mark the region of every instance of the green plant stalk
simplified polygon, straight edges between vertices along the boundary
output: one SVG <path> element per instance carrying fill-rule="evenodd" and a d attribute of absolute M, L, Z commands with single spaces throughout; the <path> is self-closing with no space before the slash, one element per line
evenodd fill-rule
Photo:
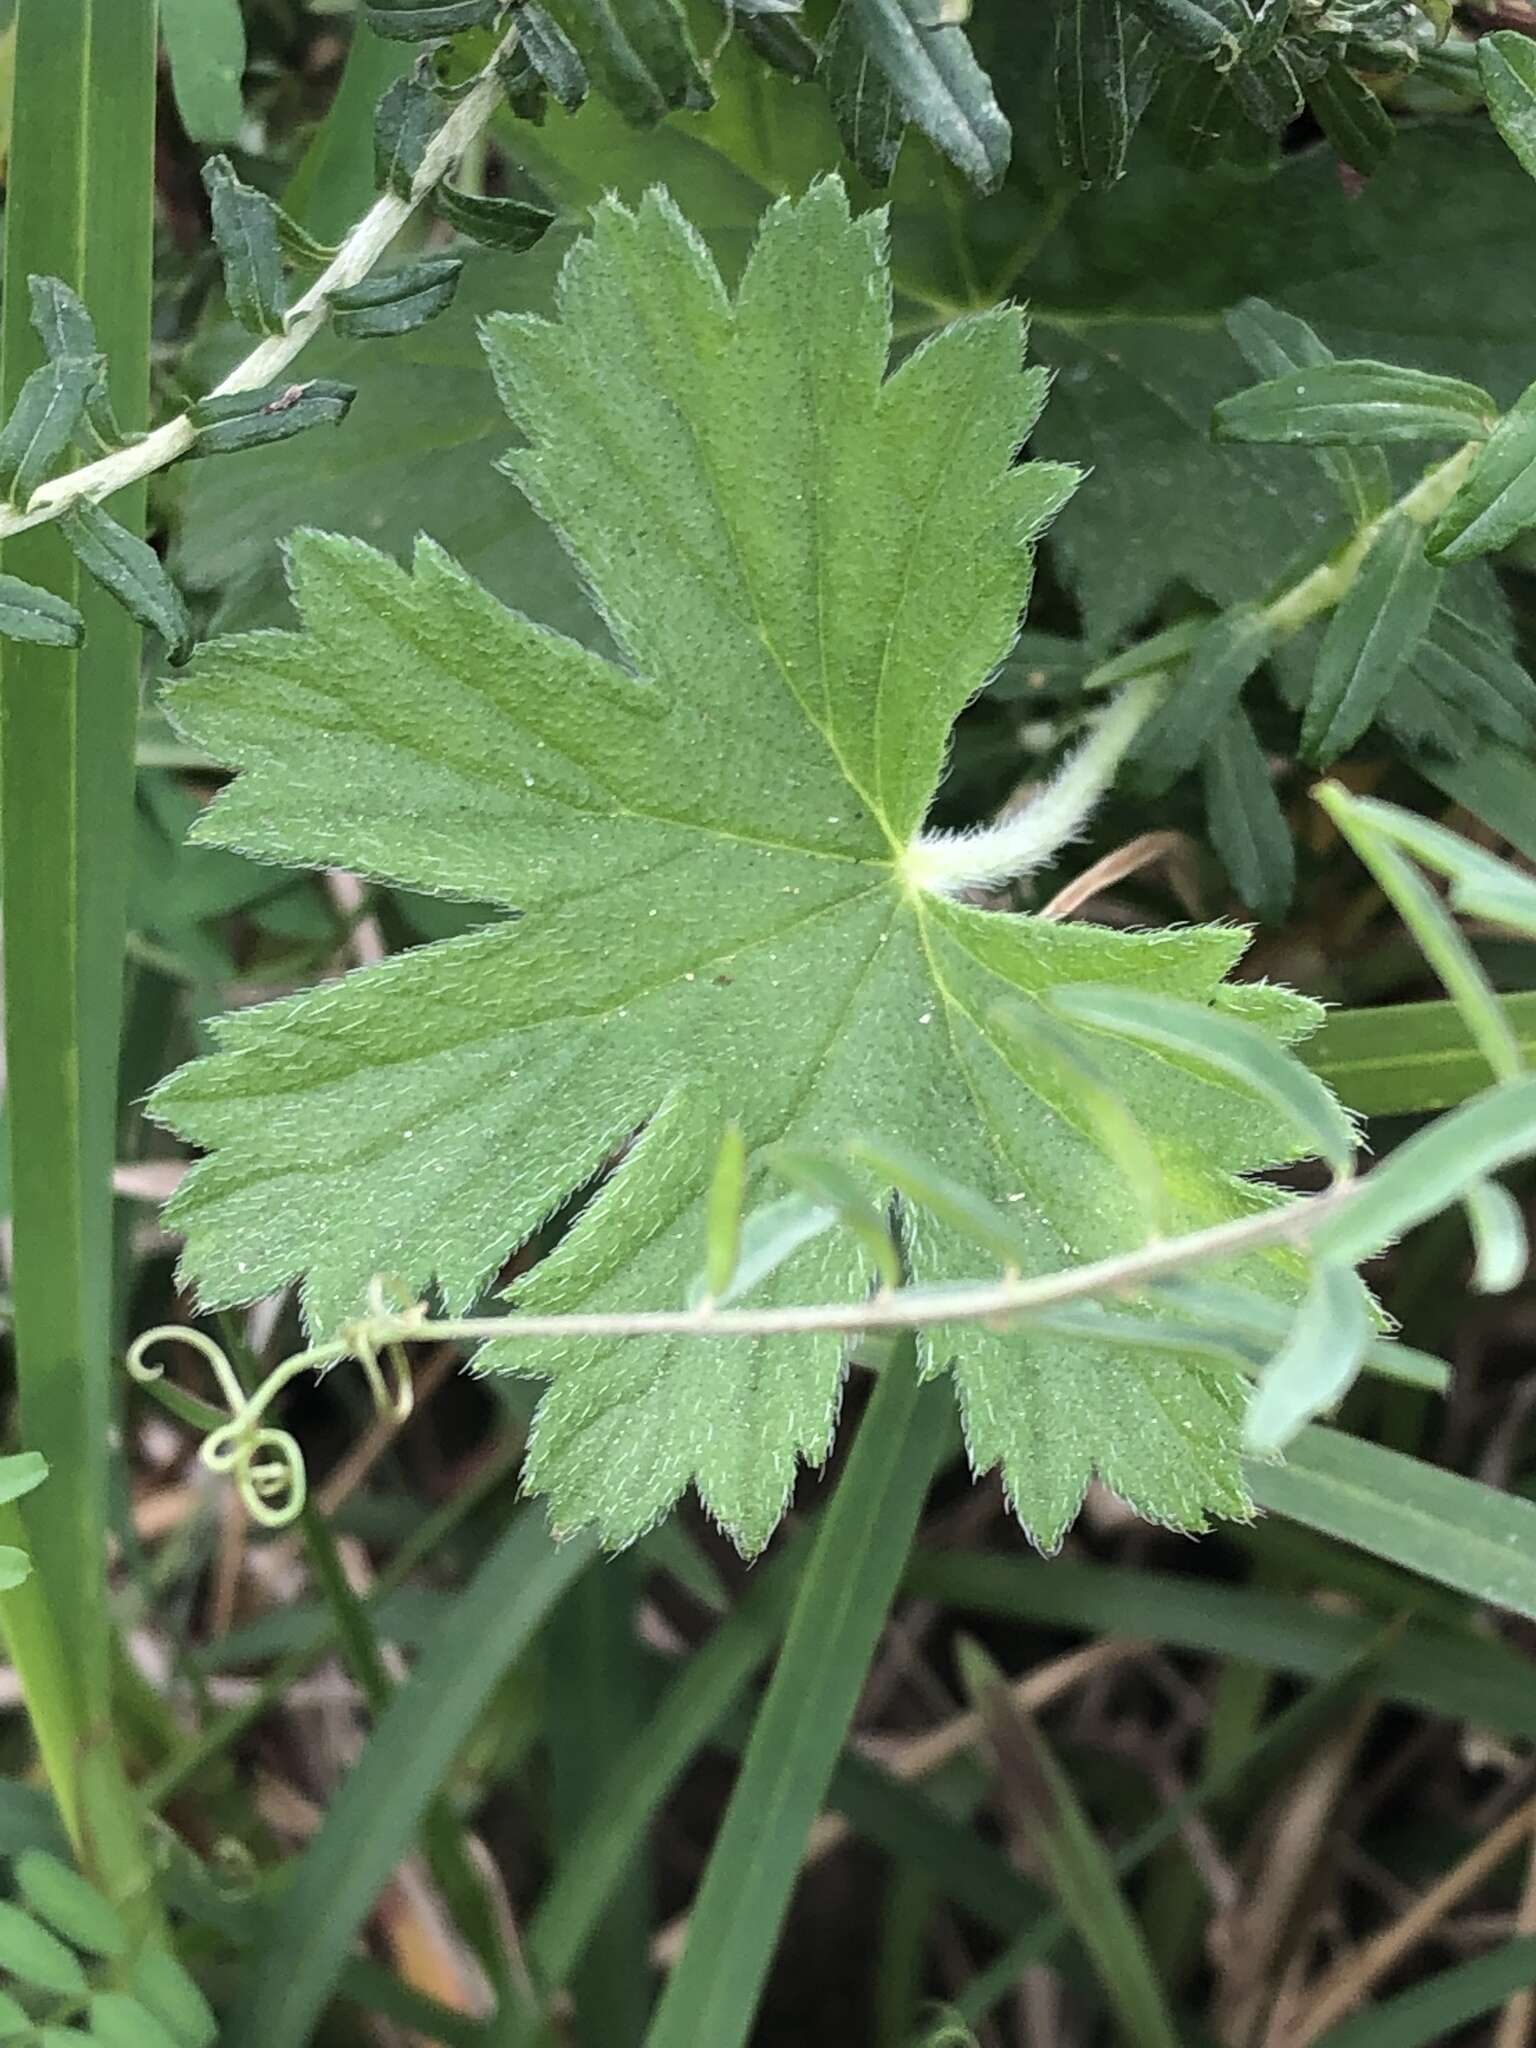
<path fill-rule="evenodd" d="M 14 1230 L 15 1334 L 22 1438 L 48 1458 L 52 1477 L 23 1511 L 43 1600 L 59 1637 L 74 1725 L 44 1726 L 63 1710 L 26 1650 L 30 1630 L 11 1628 L 42 1751 L 56 1772 L 61 1743 L 72 1745 L 74 1784 L 57 1784 L 59 1803 L 98 1882 L 127 1902 L 149 1883 L 135 1808 L 110 1744 L 110 1658 L 105 1542 L 111 1384 L 112 1183 L 140 645 L 139 628 L 82 574 L 58 533 L 38 530 L 5 543 L 3 569 L 75 602 L 86 620 L 87 646 L 77 652 L 8 644 L 0 656 L 0 807 L 3 811 L 6 1021 Z M 29 273 L 60 275 L 91 307 L 109 366 L 117 415 L 129 432 L 145 424 L 148 404 L 156 35 L 156 0 L 20 0 L 17 23 L 15 112 L 7 212 L 0 403 L 8 413 L 23 380 L 43 359 L 27 319 Z M 113 515 L 142 531 L 143 486 L 116 495 Z"/>
<path fill-rule="evenodd" d="M 952 1395 L 943 1375 L 919 1382 L 914 1338 L 900 1342 L 882 1373 L 806 1566 L 779 1659 L 691 1913 L 688 1941 L 645 2038 L 645 2048 L 739 2048 L 746 2041 L 799 1868 L 809 1827 L 823 1800 L 918 1522 L 939 1449 L 950 1441 L 946 1428 Z"/>
<path fill-rule="evenodd" d="M 1259 618 L 1272 640 L 1285 640 L 1337 607 L 1354 583 L 1373 545 L 1391 521 L 1400 517 L 1425 530 L 1432 526 L 1460 489 L 1484 443 L 1470 442 L 1428 470 L 1408 492 L 1357 530 L 1344 547 L 1279 594 L 1260 610 Z M 1129 648 L 1087 676 L 1084 688 L 1107 688 L 1133 676 L 1168 674 L 1163 658 L 1145 671 L 1136 664 L 1137 648 Z M 1153 661 L 1152 643 L 1163 636 L 1153 634 L 1145 644 Z"/>

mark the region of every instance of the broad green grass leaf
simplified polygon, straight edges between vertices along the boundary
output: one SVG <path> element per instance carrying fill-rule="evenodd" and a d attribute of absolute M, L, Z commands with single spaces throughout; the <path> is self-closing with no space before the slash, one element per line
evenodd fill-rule
<path fill-rule="evenodd" d="M 1461 2031 L 1465 2025 L 1508 1999 L 1514 1993 L 1536 1983 L 1536 1936 L 1516 1936 L 1476 1959 L 1447 1968 L 1334 2027 L 1317 2038 L 1316 2048 L 1435 2048 Z"/>
<path fill-rule="evenodd" d="M 934 1470 L 946 1445 L 945 1409 L 917 1373 L 916 1345 L 905 1339 L 879 1377 L 839 1485 L 823 1513 L 796 1592 L 781 1647 L 705 1871 L 690 1908 L 687 1942 L 657 2004 L 643 2048 L 743 2048 L 802 1861 L 806 1837 L 828 1786 L 905 1562 Z"/>
<path fill-rule="evenodd" d="M 1046 1561 L 995 1552 L 918 1550 L 904 1581 L 908 1593 L 970 1612 L 1029 1622 L 1082 1635 L 1123 1635 L 1317 1679 L 1337 1677 L 1370 1651 L 1382 1621 L 1420 1601 L 1427 1609 L 1380 1647 L 1374 1686 L 1386 1697 L 1416 1704 L 1436 1715 L 1478 1721 L 1528 1740 L 1536 1731 L 1536 1713 L 1522 1656 L 1502 1641 L 1438 1622 L 1424 1588 L 1397 1588 L 1385 1614 L 1322 1612 L 1301 1595 L 1218 1582 L 1208 1577 L 1063 1559 Z M 1325 1496 L 1317 1481 L 1328 1446 L 1345 1467 L 1353 1440 L 1314 1425 L 1300 1437 L 1293 1454 L 1307 1469 L 1312 1502 L 1320 1510 Z M 1454 1502 L 1464 1516 L 1477 1513 L 1466 1493 L 1491 1499 L 1529 1519 L 1536 1510 L 1451 1475 L 1436 1473 L 1458 1490 Z M 1372 1470 L 1367 1494 L 1405 1475 L 1416 1485 L 1426 1468 L 1398 1454 L 1379 1453 L 1389 1464 Z M 1457 1525 L 1431 1515 L 1422 1543 L 1431 1556 L 1436 1538 Z M 1284 1467 L 1255 1464 L 1259 1490 L 1284 1482 Z M 1455 1563 L 1460 1572 L 1470 1563 L 1464 1552 Z M 1536 1595 L 1536 1574 L 1525 1574 Z M 1513 1532 L 1501 1525 L 1501 1541 Z"/>
<path fill-rule="evenodd" d="M 1141 1930 L 1121 1891 L 1111 1857 L 1100 1840 L 1069 1776 L 1027 1713 L 1009 1697 L 1003 1677 L 979 1645 L 962 1638 L 957 1653 L 961 1677 L 996 1759 L 1001 1801 L 1019 1838 L 1028 1840 L 1042 1862 L 1051 1889 L 1089 1955 L 1124 2040 L 1134 2048 L 1177 2048 L 1179 2036 Z"/>
<path fill-rule="evenodd" d="M 1418 1114 L 1454 1107 L 1487 1086 L 1490 1071 L 1457 1006 L 1447 1000 L 1331 1012 L 1302 1050 L 1304 1061 L 1357 1113 L 1368 1116 Z M 1500 998 L 1501 1007 L 1526 1064 L 1536 1065 L 1536 993 Z"/>
<path fill-rule="evenodd" d="M 1264 1507 L 1480 1600 L 1536 1618 L 1536 1508 L 1530 1501 L 1314 1423 L 1292 1443 L 1283 1464 L 1254 1463 L 1248 1472 L 1256 1499 Z"/>
<path fill-rule="evenodd" d="M 1300 1000 L 1222 985 L 1243 938 L 1224 928 L 1135 935 L 983 912 L 915 887 L 908 868 L 957 712 L 1010 646 L 1028 584 L 1030 543 L 1071 482 L 1060 468 L 1012 461 L 1044 393 L 1039 372 L 1020 372 L 1021 317 L 1002 308 L 946 329 L 888 376 L 889 316 L 878 216 L 851 220 L 838 184 L 771 211 L 733 302 L 693 232 L 663 197 L 604 207 L 564 270 L 559 319 L 493 318 L 487 343 L 508 408 L 528 439 L 506 466 L 577 559 L 627 665 L 622 669 L 500 607 L 431 545 L 409 573 L 354 543 L 300 536 L 292 560 L 305 633 L 226 642 L 171 694 L 172 713 L 192 742 L 242 770 L 197 831 L 266 860 L 345 864 L 402 885 L 515 908 L 521 916 L 216 1026 L 219 1054 L 171 1079 L 156 1112 L 208 1151 L 176 1203 L 190 1273 L 209 1302 L 247 1300 L 302 1276 L 309 1321 L 327 1332 L 362 1306 L 375 1273 L 462 1309 L 493 1281 L 508 1253 L 623 1150 L 594 1201 L 517 1297 L 545 1309 L 675 1303 L 698 1268 L 707 1190 L 723 1122 L 740 1122 L 759 1194 L 769 1145 L 835 1149 L 860 1132 L 885 1132 L 1009 1214 L 1036 1272 L 1125 1249 L 1144 1234 L 1137 1200 L 1058 1064 L 997 1023 L 997 1009 L 1084 980 L 1217 1003 L 1286 1037 L 1312 1021 Z M 845 1361 L 838 1342 L 490 1345 L 480 1364 L 548 1377 L 527 1475 L 563 1528 L 594 1520 L 616 1542 L 649 1527 L 690 1482 L 745 1549 L 767 1540 L 801 1459 L 826 1455 Z M 1235 1463 L 1239 1377 L 1205 1363 L 973 1328 L 946 1336 L 929 1363 L 952 1363 L 974 1463 L 997 1466 L 1037 1540 L 1058 1542 L 1094 1469 L 1149 1516 L 1185 1527 L 1246 1506 Z M 1139 1046 L 1119 1057 L 1115 1082 L 1156 1150 L 1177 1229 L 1249 1212 L 1275 1198 L 1242 1177 L 1298 1150 L 1293 1129 L 1244 1092 Z M 756 1303 L 858 1299 L 872 1275 L 858 1243 L 833 1230 L 806 1241 L 753 1291 Z M 909 1218 L 907 1263 L 928 1284 L 974 1274 L 970 1236 L 924 1211 Z M 1265 1261 L 1244 1277 L 1285 1294 L 1291 1268 Z"/>
<path fill-rule="evenodd" d="M 501 1678 L 523 1651 L 563 1592 L 592 1559 L 592 1545 L 583 1538 L 559 1547 L 551 1542 L 536 1515 L 524 1512 L 515 1519 L 462 1593 L 443 1612 L 409 1679 L 391 1699 L 278 1904 L 263 1941 L 250 1958 L 244 1990 L 220 2048 L 296 2048 L 309 2041 L 367 1913 L 415 1834 L 425 1810 Z M 179 2033 L 182 2029 L 173 2012 L 137 1978 L 129 1988 Z"/>

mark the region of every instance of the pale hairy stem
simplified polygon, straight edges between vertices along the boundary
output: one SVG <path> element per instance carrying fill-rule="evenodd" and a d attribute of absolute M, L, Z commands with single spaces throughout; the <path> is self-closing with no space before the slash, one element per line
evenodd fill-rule
<path fill-rule="evenodd" d="M 1101 1295 L 1134 1292 L 1143 1283 L 1196 1264 L 1237 1257 L 1266 1246 L 1305 1243 L 1323 1224 L 1334 1221 L 1369 1181 L 1340 1178 L 1325 1192 L 1197 1232 L 1151 1240 L 1133 1251 L 1033 1279 L 1014 1276 L 936 1288 L 885 1289 L 857 1302 L 758 1309 L 719 1308 L 706 1303 L 690 1309 L 623 1312 L 513 1313 L 498 1317 L 432 1319 L 422 1305 L 403 1311 L 378 1310 L 347 1325 L 337 1338 L 288 1357 L 251 1396 L 235 1400 L 217 1435 L 233 1439 L 251 1425 L 293 1378 L 358 1356 L 377 1378 L 377 1353 L 393 1353 L 397 1380 L 394 1400 L 408 1400 L 408 1387 L 396 1347 L 412 1342 L 514 1342 L 586 1337 L 623 1339 L 667 1335 L 707 1338 L 896 1331 L 950 1323 L 1003 1321 Z M 225 1376 L 213 1354 L 219 1349 L 202 1331 L 163 1325 L 142 1334 L 129 1349 L 128 1370 L 144 1384 L 158 1381 L 161 1369 L 148 1363 L 149 1352 L 168 1342 L 187 1342 L 209 1361 L 223 1388 Z M 381 1411 L 391 1403 L 381 1384 L 376 1391 Z"/>
<path fill-rule="evenodd" d="M 407 195 L 384 193 L 348 233 L 327 268 L 290 309 L 282 332 L 265 338 L 207 395 L 212 398 L 261 389 L 278 381 L 330 319 L 328 295 L 360 283 L 377 266 L 403 228 L 486 127 L 501 97 L 496 67 L 518 43 L 516 26 L 506 33 L 491 60 L 454 106 L 426 149 Z M 189 454 L 198 436 L 189 412 L 184 412 L 130 445 L 39 485 L 24 508 L 0 506 L 0 540 L 55 519 L 81 500 L 100 502 Z"/>
<path fill-rule="evenodd" d="M 599 1312 L 436 1320 L 404 1315 L 366 1319 L 358 1328 L 375 1344 L 414 1341 L 424 1336 L 443 1341 L 543 1340 L 570 1337 L 620 1338 L 671 1335 L 718 1337 L 897 1331 L 947 1323 L 1004 1320 L 1104 1294 L 1115 1294 L 1196 1263 L 1235 1257 L 1267 1245 L 1304 1242 L 1323 1222 L 1334 1220 L 1362 1183 L 1342 1181 L 1324 1193 L 1199 1232 L 1149 1242 L 1131 1252 L 1036 1278 L 1011 1278 L 945 1287 L 883 1290 L 852 1304 L 812 1304 L 769 1309 L 699 1307 L 676 1311 Z M 343 1356 L 351 1354 L 352 1342 L 340 1339 Z M 327 1356 L 338 1355 L 334 1344 L 325 1348 Z"/>

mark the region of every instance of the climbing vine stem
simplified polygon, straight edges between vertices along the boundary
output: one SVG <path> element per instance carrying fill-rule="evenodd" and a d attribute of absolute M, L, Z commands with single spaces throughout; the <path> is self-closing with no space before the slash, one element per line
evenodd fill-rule
<path fill-rule="evenodd" d="M 301 1512 L 307 1495 L 303 1459 L 294 1437 L 264 1420 L 275 1400 L 295 1378 L 353 1361 L 361 1367 L 378 1410 L 402 1420 L 411 1412 L 411 1384 L 403 1346 L 418 1341 L 477 1343 L 580 1337 L 624 1340 L 651 1336 L 750 1337 L 830 1332 L 852 1336 L 963 1322 L 1003 1323 L 1093 1297 L 1123 1293 L 1186 1267 L 1276 1245 L 1305 1243 L 1371 1183 L 1343 1176 L 1323 1193 L 1201 1231 L 1153 1240 L 1125 1254 L 1031 1279 L 1005 1273 L 1000 1279 L 935 1288 L 904 1287 L 881 1290 L 856 1303 L 820 1304 L 763 1309 L 700 1306 L 683 1310 L 433 1318 L 423 1302 L 392 1309 L 383 1280 L 374 1281 L 369 1312 L 344 1326 L 335 1339 L 306 1348 L 285 1359 L 248 1395 L 218 1342 L 196 1328 L 166 1325 L 143 1332 L 127 1353 L 127 1370 L 183 1420 L 206 1431 L 199 1456 L 207 1469 L 233 1478 L 252 1517 L 267 1526 L 283 1526 Z M 150 1354 L 173 1341 L 189 1345 L 208 1365 L 228 1409 L 214 1408 L 164 1381 Z"/>

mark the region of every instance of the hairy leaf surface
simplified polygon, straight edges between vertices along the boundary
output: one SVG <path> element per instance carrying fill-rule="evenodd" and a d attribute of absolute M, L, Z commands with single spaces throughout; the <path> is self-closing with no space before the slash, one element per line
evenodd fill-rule
<path fill-rule="evenodd" d="M 1035 536 L 1072 486 L 1071 470 L 1014 460 L 1044 396 L 1044 373 L 1022 369 L 1022 316 L 1004 307 L 950 326 L 888 374 L 891 312 L 880 217 L 853 218 L 833 179 L 770 211 L 733 301 L 699 239 L 663 195 L 603 207 L 562 271 L 556 319 L 493 317 L 486 340 L 505 403 L 526 438 L 505 467 L 579 564 L 623 667 L 506 609 L 429 542 L 409 572 L 355 542 L 306 534 L 291 551 L 302 630 L 219 642 L 170 696 L 185 735 L 241 772 L 206 814 L 198 835 L 270 861 L 344 864 L 410 887 L 508 906 L 517 917 L 216 1024 L 220 1051 L 165 1084 L 157 1112 L 208 1152 L 176 1201 L 190 1272 L 208 1301 L 242 1301 L 302 1277 L 309 1319 L 325 1331 L 359 1309 L 376 1272 L 465 1308 L 551 1213 L 600 1176 L 596 1195 L 517 1297 L 545 1309 L 678 1304 L 703 1260 L 710 1179 L 727 1118 L 744 1134 L 756 1197 L 768 1144 L 816 1147 L 881 1133 L 1007 1209 L 1034 1270 L 1047 1271 L 1139 1242 L 1139 1206 L 1066 1066 L 1019 1025 L 1034 1000 L 1066 982 L 1130 985 L 1238 1009 L 1284 1037 L 1310 1022 L 1310 1007 L 1272 991 L 1223 987 L 1243 935 L 1223 928 L 1134 935 L 997 914 L 922 893 L 907 872 L 957 713 L 1012 646 Z M 622 1542 L 662 1515 L 690 1482 L 744 1549 L 760 1547 L 782 1511 L 798 1461 L 826 1455 L 844 1373 L 844 1345 L 831 1338 L 491 1345 L 480 1362 L 548 1377 L 528 1467 L 562 1527 L 591 1521 Z M 1095 1469 L 1148 1515 L 1185 1527 L 1247 1507 L 1235 1453 L 1240 1383 L 1217 1364 L 1112 1343 L 966 1328 L 934 1334 L 929 1365 L 952 1365 L 975 1464 L 1001 1466 L 1024 1521 L 1043 1545 L 1058 1541 Z M 1171 1055 L 1114 1041 L 1105 1055 L 1166 1176 L 1173 1227 L 1208 1224 L 1274 1199 L 1240 1178 L 1296 1149 L 1263 1104 Z M 859 1299 L 873 1278 L 857 1239 L 835 1230 L 807 1242 L 750 1293 L 752 1303 Z M 915 1212 L 904 1227 L 913 1277 L 938 1283 L 975 1274 L 969 1237 Z M 1284 1292 L 1291 1276 L 1266 1264 L 1249 1277 Z"/>

